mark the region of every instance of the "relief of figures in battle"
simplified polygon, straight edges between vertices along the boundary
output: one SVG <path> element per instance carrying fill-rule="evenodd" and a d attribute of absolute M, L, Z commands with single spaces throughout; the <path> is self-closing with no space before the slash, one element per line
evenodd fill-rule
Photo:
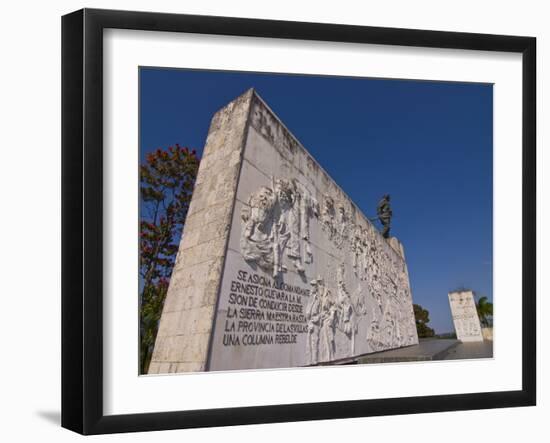
<path fill-rule="evenodd" d="M 312 262 L 313 258 L 310 242 L 309 226 L 311 217 L 316 216 L 318 212 L 317 204 L 306 189 L 295 180 L 273 179 L 271 187 L 262 187 L 248 198 L 248 206 L 244 207 L 241 214 L 243 228 L 240 242 L 241 252 L 245 260 L 271 272 L 272 276 L 276 277 L 287 270 L 285 262 L 285 257 L 291 262 L 295 270 L 299 273 L 304 273 L 304 264 Z"/>
<path fill-rule="evenodd" d="M 310 292 L 304 312 L 307 323 L 306 351 L 308 364 L 312 365 L 353 355 L 414 344 L 417 340 L 408 277 L 403 258 L 369 222 L 361 222 L 348 204 L 334 196 L 323 193 L 319 198 L 296 179 L 271 178 L 271 186 L 263 186 L 249 196 L 248 203 L 242 210 L 240 247 L 243 258 L 252 266 L 257 266 L 275 277 L 284 278 L 285 272 L 292 270 L 310 281 Z M 312 246 L 324 249 L 330 256 L 325 269 L 313 261 Z M 307 273 L 313 269 L 316 275 L 313 279 Z M 311 232 L 318 237 L 312 239 Z M 312 230 L 314 223 L 319 227 Z"/>

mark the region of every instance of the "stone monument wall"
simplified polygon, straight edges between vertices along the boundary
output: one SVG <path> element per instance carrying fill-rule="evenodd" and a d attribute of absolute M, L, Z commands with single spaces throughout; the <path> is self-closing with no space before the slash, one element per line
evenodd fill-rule
<path fill-rule="evenodd" d="M 461 291 L 457 292 L 452 292 L 448 294 L 455 331 L 458 339 L 464 342 L 483 341 L 483 337 L 479 318 L 477 312 L 473 292 L 471 291 Z"/>
<path fill-rule="evenodd" d="M 396 238 L 385 239 L 288 130 L 255 92 L 250 91 L 216 114 L 211 127 L 190 211 L 164 309 L 150 373 L 306 366 L 344 360 L 369 353 L 418 343 L 408 274 L 403 247 Z M 220 218 L 210 215 L 219 204 Z"/>

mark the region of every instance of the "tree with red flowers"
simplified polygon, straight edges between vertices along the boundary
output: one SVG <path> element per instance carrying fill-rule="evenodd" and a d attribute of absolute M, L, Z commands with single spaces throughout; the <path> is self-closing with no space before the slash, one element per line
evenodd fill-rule
<path fill-rule="evenodd" d="M 175 144 L 167 149 L 159 149 L 148 154 L 145 161 L 140 167 L 140 190 L 141 196 L 140 219 L 140 373 L 147 373 L 170 278 L 183 228 L 189 207 L 200 160 L 195 151 Z"/>

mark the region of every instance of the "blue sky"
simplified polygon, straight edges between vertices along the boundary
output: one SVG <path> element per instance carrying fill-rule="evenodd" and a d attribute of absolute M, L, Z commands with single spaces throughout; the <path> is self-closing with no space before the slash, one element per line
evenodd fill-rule
<path fill-rule="evenodd" d="M 404 243 L 414 301 L 430 311 L 430 325 L 439 333 L 453 330 L 447 293 L 458 286 L 468 287 L 492 300 L 492 201 L 493 85 L 482 84 L 292 75 L 140 68 L 140 130 L 141 160 L 151 150 L 177 144 L 202 151 L 212 114 L 252 86 L 330 175 L 368 216 L 375 216 L 377 202 L 384 193 L 391 194 L 393 212 L 392 233 Z"/>

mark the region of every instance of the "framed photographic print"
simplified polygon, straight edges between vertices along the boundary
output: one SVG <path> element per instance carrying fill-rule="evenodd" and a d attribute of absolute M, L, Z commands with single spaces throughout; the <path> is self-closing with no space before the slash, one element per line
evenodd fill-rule
<path fill-rule="evenodd" d="M 536 399 L 536 291 L 535 78 L 536 42 L 534 38 L 250 19 L 84 9 L 62 17 L 63 191 L 62 426 L 84 434 L 93 434 L 535 405 Z"/>

